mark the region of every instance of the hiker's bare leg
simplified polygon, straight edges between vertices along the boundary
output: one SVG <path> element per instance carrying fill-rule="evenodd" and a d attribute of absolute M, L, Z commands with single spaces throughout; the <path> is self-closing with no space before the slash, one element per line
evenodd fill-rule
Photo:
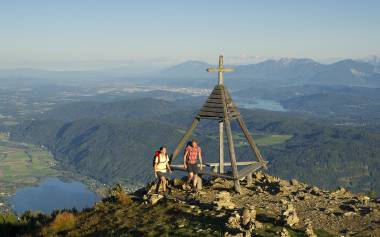
<path fill-rule="evenodd" d="M 159 189 L 161 184 L 161 180 L 159 179 L 156 185 L 156 190 L 155 190 L 157 194 L 159 193 Z"/>
<path fill-rule="evenodd" d="M 189 173 L 188 177 L 190 178 L 188 178 L 189 182 L 193 179 L 194 173 L 193 172 L 189 172 Z"/>
<path fill-rule="evenodd" d="M 198 175 L 196 174 L 194 174 L 193 179 L 193 185 L 194 191 L 196 189 L 198 180 Z"/>
<path fill-rule="evenodd" d="M 161 177 L 161 181 L 163 189 L 163 192 L 167 191 L 166 190 L 166 182 L 165 177 Z"/>

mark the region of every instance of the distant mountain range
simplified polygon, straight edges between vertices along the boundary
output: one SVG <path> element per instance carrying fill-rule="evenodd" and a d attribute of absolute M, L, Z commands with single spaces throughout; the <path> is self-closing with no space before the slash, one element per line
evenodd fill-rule
<path fill-rule="evenodd" d="M 380 73 L 379 66 L 367 62 L 351 60 L 351 59 L 344 60 L 331 64 L 322 64 L 310 59 L 292 59 L 284 58 L 277 60 L 269 60 L 254 64 L 244 65 L 234 65 L 235 71 L 226 75 L 226 84 L 235 89 L 253 86 L 276 86 L 303 85 L 315 84 L 316 85 L 335 85 L 358 86 L 364 86 L 375 87 L 380 86 Z M 209 74 L 204 70 L 211 66 L 205 62 L 195 61 L 188 61 L 161 71 L 154 76 L 156 77 L 151 83 L 173 84 L 185 86 L 200 86 L 209 87 L 216 83 L 216 75 Z"/>
<path fill-rule="evenodd" d="M 277 60 L 267 60 L 256 64 L 240 65 L 233 65 L 235 72 L 226 74 L 226 84 L 234 89 L 238 89 L 256 86 L 274 86 L 307 85 L 311 84 L 320 85 L 335 85 L 358 86 L 376 87 L 380 86 L 380 61 L 377 55 L 365 60 L 354 60 L 348 59 L 330 64 L 322 64 L 310 59 L 303 58 L 297 59 L 284 58 Z M 120 74 L 120 70 L 94 71 L 62 71 L 64 72 L 27 69 L 12 69 L 10 70 L 0 69 L 0 79 L 20 79 L 24 78 L 43 79 L 49 81 L 63 81 L 68 80 L 75 81 L 109 80 L 122 79 L 126 82 L 133 82 L 142 84 L 165 85 L 177 87 L 194 87 L 209 88 L 215 85 L 217 76 L 206 72 L 206 68 L 213 66 L 205 62 L 199 61 L 188 61 L 155 72 L 138 74 Z"/>

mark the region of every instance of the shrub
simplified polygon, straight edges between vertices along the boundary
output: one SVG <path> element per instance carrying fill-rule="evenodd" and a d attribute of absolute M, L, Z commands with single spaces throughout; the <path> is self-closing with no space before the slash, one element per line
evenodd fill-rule
<path fill-rule="evenodd" d="M 76 220 L 76 216 L 75 218 L 74 214 L 67 212 L 63 212 L 58 214 L 57 214 L 52 222 L 48 227 L 48 232 L 57 233 L 65 231 L 67 231 L 74 228 L 75 226 Z"/>

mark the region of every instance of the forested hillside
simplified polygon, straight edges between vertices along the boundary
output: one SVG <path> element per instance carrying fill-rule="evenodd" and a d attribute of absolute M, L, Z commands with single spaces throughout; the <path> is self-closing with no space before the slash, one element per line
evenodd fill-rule
<path fill-rule="evenodd" d="M 185 108 L 173 112 L 171 107 L 162 106 L 157 114 L 152 114 L 149 109 L 142 109 L 147 105 L 145 100 L 134 100 L 134 103 L 127 102 L 128 106 L 123 106 L 125 117 L 95 119 L 97 113 L 89 112 L 95 117 L 68 121 L 48 119 L 32 121 L 25 121 L 12 129 L 12 139 L 44 145 L 50 149 L 63 166 L 70 168 L 108 183 L 121 181 L 131 184 L 141 184 L 152 178 L 151 159 L 154 150 L 165 143 L 171 151 L 191 121 L 197 111 Z M 258 141 L 259 146 L 270 163 L 269 168 L 270 173 L 285 178 L 290 178 L 294 177 L 312 184 L 317 184 L 322 187 L 333 188 L 340 186 L 348 187 L 356 191 L 367 191 L 374 190 L 380 193 L 380 175 L 375 171 L 380 165 L 379 153 L 380 133 L 366 130 L 334 125 L 326 121 L 314 120 L 304 115 L 256 110 L 241 110 L 249 129 Z M 194 136 L 199 139 L 204 150 L 206 162 L 215 161 L 217 156 L 217 123 L 212 121 L 201 122 Z M 238 129 L 237 125 L 233 123 L 238 159 L 243 160 L 252 159 L 252 154 Z M 281 142 L 273 141 L 273 135 L 285 137 Z M 140 107 L 140 113 L 132 112 L 134 119 L 130 119 L 129 112 Z M 160 104 L 163 102 L 152 100 L 152 103 Z M 66 114 L 76 114 L 67 110 Z M 79 111 L 72 105 L 73 111 Z"/>

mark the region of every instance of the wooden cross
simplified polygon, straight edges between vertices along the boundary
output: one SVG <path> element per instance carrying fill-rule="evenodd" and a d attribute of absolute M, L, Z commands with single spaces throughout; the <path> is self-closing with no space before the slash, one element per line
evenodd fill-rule
<path fill-rule="evenodd" d="M 220 121 L 219 122 L 219 171 L 220 173 L 224 173 L 224 121 L 222 120 Z M 223 55 L 219 55 L 219 63 L 218 68 L 209 68 L 208 67 L 207 72 L 218 72 L 218 82 L 219 86 L 224 84 L 224 80 L 223 73 L 226 72 L 232 72 L 235 70 L 232 68 L 224 68 Z"/>
<path fill-rule="evenodd" d="M 224 83 L 223 73 L 226 72 L 232 72 L 235 70 L 232 68 L 224 68 L 223 61 L 223 55 L 220 55 L 219 58 L 219 63 L 218 68 L 209 68 L 208 67 L 207 72 L 218 72 L 218 83 L 219 85 L 223 85 Z"/>

